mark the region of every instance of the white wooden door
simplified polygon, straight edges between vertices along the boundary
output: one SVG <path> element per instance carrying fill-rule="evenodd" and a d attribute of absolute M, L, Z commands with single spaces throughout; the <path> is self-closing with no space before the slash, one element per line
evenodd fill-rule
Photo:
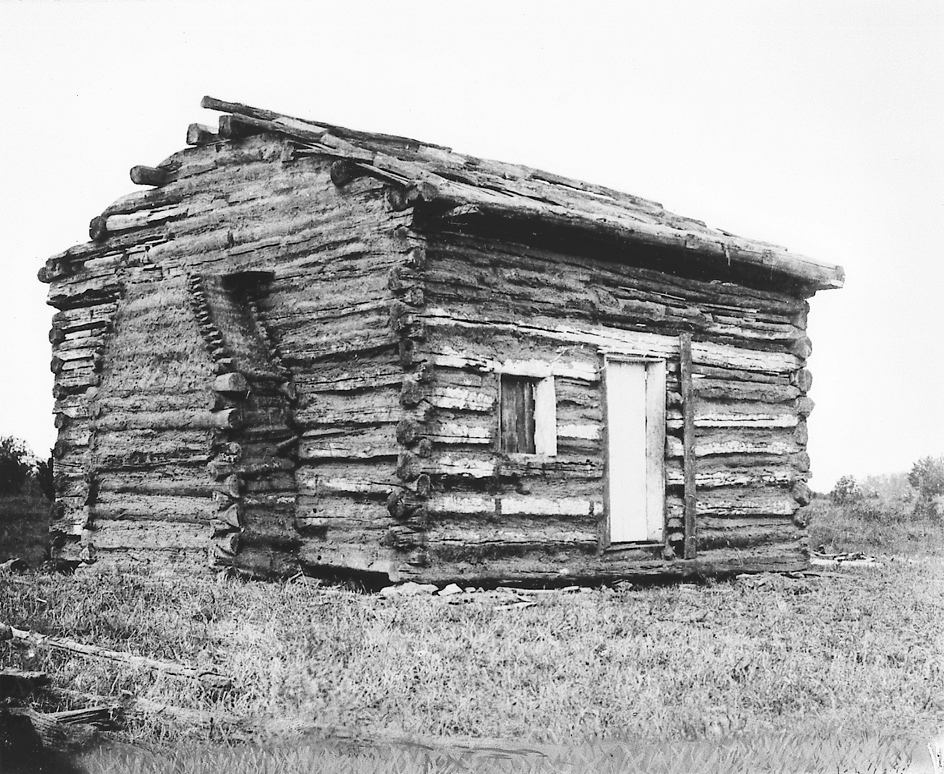
<path fill-rule="evenodd" d="M 609 537 L 611 543 L 653 541 L 662 541 L 664 525 L 665 368 L 664 362 L 637 362 L 607 358 L 605 378 L 606 392 Z"/>

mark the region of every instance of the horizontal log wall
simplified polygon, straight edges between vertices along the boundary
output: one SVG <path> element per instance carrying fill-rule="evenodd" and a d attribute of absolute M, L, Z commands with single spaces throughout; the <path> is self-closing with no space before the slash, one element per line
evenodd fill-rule
<path fill-rule="evenodd" d="M 56 312 L 52 334 L 56 382 L 59 555 L 63 558 L 188 567 L 210 543 L 251 573 L 352 569 L 404 577 L 555 577 L 563 571 L 598 576 L 667 571 L 666 561 L 649 547 L 599 553 L 605 515 L 601 352 L 662 357 L 668 361 L 666 465 L 668 528 L 681 529 L 683 483 L 678 334 L 692 332 L 700 557 L 674 573 L 728 567 L 735 553 L 762 568 L 794 566 L 804 558 L 790 516 L 807 494 L 806 417 L 809 412 L 805 301 L 788 295 L 633 268 L 594 254 L 576 255 L 458 233 L 436 236 L 410 224 L 409 197 L 374 178 L 329 174 L 330 159 L 295 153 L 289 143 L 266 135 L 190 149 L 163 161 L 160 187 L 128 195 L 107 208 L 89 227 L 94 240 L 53 257 L 41 272 Z M 289 376 L 271 394 L 244 403 L 218 376 L 240 377 L 239 359 L 258 363 L 249 380 L 271 378 L 254 338 L 236 346 L 186 290 L 195 276 L 254 271 L 272 273 L 253 315 Z M 511 361 L 534 364 L 555 377 L 558 453 L 553 457 L 495 454 L 498 375 Z M 228 443 L 237 443 L 245 459 L 227 462 Z M 247 325 L 234 310 L 222 327 Z"/>
<path fill-rule="evenodd" d="M 422 391 L 425 411 L 413 433 L 429 442 L 429 453 L 416 459 L 415 473 L 430 479 L 426 549 L 430 564 L 423 577 L 510 577 L 518 573 L 545 578 L 566 572 L 602 577 L 624 573 L 690 573 L 695 568 L 738 567 L 756 554 L 757 567 L 803 566 L 806 537 L 791 518 L 805 497 L 809 463 L 805 453 L 809 376 L 803 367 L 810 347 L 805 335 L 807 302 L 785 294 L 670 275 L 631 266 L 632 254 L 619 263 L 589 254 L 576 256 L 488 238 L 479 233 L 428 235 L 423 323 L 430 335 L 420 354 L 430 365 L 431 379 Z M 604 480 L 603 353 L 663 358 L 667 361 L 666 526 L 681 538 L 684 521 L 679 333 L 692 332 L 698 559 L 686 569 L 669 569 L 658 548 L 642 547 L 600 552 L 605 523 Z M 557 395 L 557 456 L 544 458 L 496 453 L 498 376 L 512 364 L 554 376 Z"/>
<path fill-rule="evenodd" d="M 392 287 L 409 254 L 411 243 L 404 238 L 405 215 L 389 209 L 380 182 L 361 178 L 339 186 L 330 180 L 325 160 L 300 159 L 292 165 L 307 170 L 313 187 L 303 210 L 311 225 L 292 218 L 285 223 L 291 254 L 279 257 L 276 274 L 259 309 L 292 375 L 296 396 L 292 418 L 299 436 L 294 474 L 297 498 L 294 527 L 298 537 L 297 558 L 303 568 L 315 572 L 356 571 L 395 574 L 395 552 L 385 537 L 395 523 L 386 506 L 388 496 L 402 485 L 395 472 L 401 447 L 395 431 L 402 415 L 400 396 L 405 378 L 399 355 L 403 332 L 398 327 L 400 304 Z"/>
<path fill-rule="evenodd" d="M 205 567 L 214 513 L 213 480 L 207 473 L 215 427 L 221 421 L 210 386 L 214 376 L 213 364 L 198 329 L 184 277 L 159 278 L 137 268 L 125 273 L 122 294 L 112 333 L 104 347 L 101 385 L 89 404 L 91 419 L 90 475 L 96 491 L 90 501 L 91 527 L 87 560 L 95 560 L 98 567 L 125 567 L 129 553 L 155 567 L 165 560 L 194 570 Z"/>

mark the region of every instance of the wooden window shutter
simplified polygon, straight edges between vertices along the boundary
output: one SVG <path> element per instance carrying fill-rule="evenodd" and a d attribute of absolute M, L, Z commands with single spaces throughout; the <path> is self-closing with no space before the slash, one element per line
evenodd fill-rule
<path fill-rule="evenodd" d="M 503 374 L 500 383 L 500 431 L 499 435 L 500 449 L 507 453 L 535 454 L 535 380 L 525 377 Z"/>

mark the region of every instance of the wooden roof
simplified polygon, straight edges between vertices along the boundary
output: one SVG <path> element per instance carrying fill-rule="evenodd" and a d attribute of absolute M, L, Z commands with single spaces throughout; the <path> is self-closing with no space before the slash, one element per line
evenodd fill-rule
<path fill-rule="evenodd" d="M 665 210 L 660 204 L 628 194 L 519 165 L 496 162 L 456 153 L 448 148 L 401 137 L 352 130 L 206 97 L 201 106 L 230 114 L 220 117 L 220 135 L 235 136 L 249 132 L 271 131 L 286 135 L 304 146 L 301 152 L 323 155 L 346 161 L 350 169 L 386 177 L 408 188 L 414 201 L 437 203 L 441 217 L 459 219 L 485 214 L 533 220 L 605 234 L 631 241 L 687 250 L 791 277 L 813 290 L 842 287 L 845 278 L 842 267 L 818 261 L 766 242 L 743 238 Z"/>
<path fill-rule="evenodd" d="M 440 219 L 462 222 L 489 215 L 581 231 L 623 241 L 684 250 L 727 264 L 739 264 L 795 281 L 809 291 L 843 287 L 845 274 L 842 267 L 790 252 L 786 248 L 707 227 L 704 222 L 671 213 L 655 202 L 600 186 L 519 165 L 487 160 L 454 152 L 449 148 L 393 135 L 370 133 L 298 118 L 205 96 L 200 105 L 221 112 L 218 132 L 197 123 L 188 127 L 187 144 L 199 145 L 266 132 L 282 134 L 297 146 L 296 154 L 333 157 L 332 176 L 339 185 L 357 174 L 367 174 L 396 183 L 405 205 L 426 206 Z M 131 180 L 139 184 L 159 185 L 167 169 L 134 167 Z M 78 248 L 72 248 L 46 262 L 48 266 L 69 258 Z"/>
<path fill-rule="evenodd" d="M 660 204 L 632 195 L 522 166 L 486 160 L 457 153 L 448 148 L 401 137 L 362 132 L 205 97 L 201 106 L 230 114 L 220 118 L 220 135 L 233 136 L 253 131 L 275 131 L 302 143 L 307 152 L 345 160 L 355 169 L 391 179 L 409 188 L 414 200 L 439 203 L 444 218 L 462 219 L 485 213 L 541 221 L 555 225 L 583 229 L 642 243 L 685 249 L 731 262 L 749 265 L 792 277 L 812 289 L 840 288 L 845 278 L 843 269 L 762 241 L 743 238 L 665 210 Z"/>

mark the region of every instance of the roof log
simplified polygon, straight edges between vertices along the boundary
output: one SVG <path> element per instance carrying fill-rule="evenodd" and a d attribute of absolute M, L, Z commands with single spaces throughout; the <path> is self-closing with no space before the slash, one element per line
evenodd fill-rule
<path fill-rule="evenodd" d="M 144 165 L 136 165 L 130 171 L 130 177 L 133 183 L 139 185 L 160 186 L 165 184 L 170 181 L 172 174 L 170 169 L 158 167 L 152 167 Z"/>
<path fill-rule="evenodd" d="M 186 144 L 192 146 L 199 146 L 211 144 L 220 140 L 219 135 L 213 131 L 212 127 L 197 123 L 191 123 L 188 127 L 186 135 Z"/>

